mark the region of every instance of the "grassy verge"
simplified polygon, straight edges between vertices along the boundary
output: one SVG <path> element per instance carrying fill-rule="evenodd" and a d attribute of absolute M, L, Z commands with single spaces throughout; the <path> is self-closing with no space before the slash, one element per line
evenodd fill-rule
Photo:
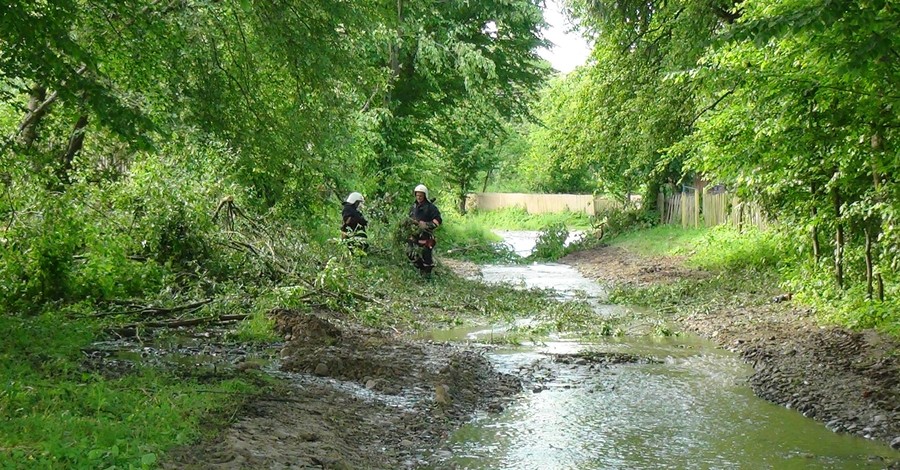
<path fill-rule="evenodd" d="M 538 231 L 550 226 L 562 225 L 571 229 L 587 229 L 591 227 L 591 217 L 583 213 L 569 212 L 538 214 L 531 214 L 520 208 L 508 208 L 494 211 L 471 211 L 465 216 L 466 220 L 485 227 L 506 230 L 519 230 Z"/>
<path fill-rule="evenodd" d="M 828 287 L 827 266 L 816 265 L 795 255 L 799 252 L 795 243 L 781 233 L 752 230 L 741 233 L 727 227 L 684 229 L 676 227 L 655 227 L 650 229 L 625 233 L 606 242 L 646 256 L 681 256 L 686 266 L 708 271 L 710 276 L 697 280 L 682 280 L 669 284 L 638 288 L 617 288 L 610 295 L 615 302 L 648 306 L 663 312 L 672 311 L 687 313 L 719 308 L 733 308 L 769 302 L 772 296 L 786 291 L 794 294 L 794 301 L 814 308 L 820 321 L 855 328 L 874 328 L 900 338 L 900 306 L 896 300 L 877 302 L 865 300 L 860 283 L 840 293 Z"/>
<path fill-rule="evenodd" d="M 116 378 L 109 378 L 84 370 L 82 348 L 88 347 L 96 336 L 96 324 L 88 321 L 72 321 L 58 313 L 49 312 L 27 318 L 0 316 L 0 328 L 5 337 L 0 349 L 0 468 L 154 468 L 168 447 L 198 440 L 210 419 L 227 419 L 245 399 L 259 389 L 254 380 L 233 377 L 205 378 L 179 376 L 147 368 Z"/>

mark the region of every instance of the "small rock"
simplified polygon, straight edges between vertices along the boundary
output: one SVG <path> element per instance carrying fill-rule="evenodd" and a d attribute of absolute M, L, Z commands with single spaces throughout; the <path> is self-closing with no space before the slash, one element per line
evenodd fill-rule
<path fill-rule="evenodd" d="M 900 450 L 900 436 L 898 436 L 893 439 L 890 444 L 891 448 L 895 449 L 896 450 Z"/>
<path fill-rule="evenodd" d="M 237 370 L 241 371 L 245 371 L 253 369 L 261 369 L 261 364 L 254 362 L 243 361 L 239 363 L 235 366 Z"/>
<path fill-rule="evenodd" d="M 532 392 L 535 393 L 539 393 L 543 390 L 541 386 L 539 385 L 537 385 L 533 387 Z"/>
<path fill-rule="evenodd" d="M 291 341 L 293 337 L 291 334 L 287 334 L 284 336 L 284 340 L 287 341 Z"/>
<path fill-rule="evenodd" d="M 792 298 L 792 294 L 790 293 L 785 293 L 787 294 L 783 294 L 773 297 L 772 300 L 773 303 L 779 303 L 791 300 Z"/>
<path fill-rule="evenodd" d="M 449 404 L 451 401 L 449 385 L 439 383 L 435 385 L 435 401 L 440 404 L 445 405 Z"/>
<path fill-rule="evenodd" d="M 407 439 L 402 439 L 399 444 L 400 446 L 405 448 L 409 448 L 414 446 L 413 442 Z"/>
<path fill-rule="evenodd" d="M 314 371 L 314 374 L 319 376 L 323 376 L 327 375 L 328 371 L 328 366 L 324 363 L 319 363 L 316 367 Z"/>
<path fill-rule="evenodd" d="M 373 389 L 376 387 L 377 383 L 374 379 L 369 379 L 365 384 L 366 389 L 372 390 Z"/>

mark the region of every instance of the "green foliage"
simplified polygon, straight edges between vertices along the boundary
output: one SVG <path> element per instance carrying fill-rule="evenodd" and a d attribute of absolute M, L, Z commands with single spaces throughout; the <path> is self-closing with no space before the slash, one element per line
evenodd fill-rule
<path fill-rule="evenodd" d="M 644 229 L 652 227 L 658 220 L 658 213 L 640 208 L 631 207 L 624 209 L 609 209 L 599 210 L 592 218 L 592 227 L 597 228 L 602 227 L 604 237 L 609 236 L 614 236 L 625 232 Z"/>
<path fill-rule="evenodd" d="M 682 228 L 678 226 L 666 225 L 659 225 L 648 229 L 634 232 L 625 232 L 610 238 L 607 242 L 614 246 L 618 246 L 648 256 L 676 256 L 683 255 L 689 252 L 707 232 L 707 228 Z"/>
<path fill-rule="evenodd" d="M 582 117 L 578 114 L 582 105 L 576 96 L 582 83 L 579 79 L 582 75 L 578 71 L 566 77 L 552 80 L 544 90 L 535 106 L 535 114 L 540 123 L 532 124 L 528 136 L 528 153 L 520 157 L 517 172 L 522 178 L 527 190 L 537 192 L 560 193 L 592 193 L 599 189 L 596 180 L 596 170 L 590 162 L 578 157 L 578 152 L 582 151 L 572 139 L 571 135 L 580 127 L 574 121 Z"/>
<path fill-rule="evenodd" d="M 726 226 L 718 226 L 707 230 L 691 247 L 686 253 L 690 256 L 688 264 L 703 269 L 718 271 L 723 270 L 752 269 L 763 270 L 775 269 L 792 259 L 788 257 L 789 250 L 781 244 L 782 240 L 776 233 L 751 229 L 740 232 Z"/>
<path fill-rule="evenodd" d="M 247 319 L 240 323 L 233 336 L 236 341 L 248 343 L 254 343 L 269 344 L 278 340 L 280 338 L 275 334 L 274 325 L 274 320 L 268 315 L 268 311 L 256 311 Z M 282 308 L 290 308 L 289 302 L 280 302 L 275 305 Z"/>
<path fill-rule="evenodd" d="M 539 260 L 556 260 L 565 254 L 565 243 L 569 236 L 569 232 L 567 228 L 560 224 L 549 226 L 542 230 L 538 236 L 535 247 L 529 258 Z"/>
<path fill-rule="evenodd" d="M 608 243 L 649 256 L 675 256 L 684 258 L 689 266 L 716 272 L 747 269 L 754 270 L 775 270 L 793 260 L 788 239 L 776 232 L 751 229 L 740 232 L 728 226 L 719 226 L 708 228 L 688 229 L 672 226 L 659 226 L 649 229 L 623 234 L 610 239 Z"/>
<path fill-rule="evenodd" d="M 480 220 L 468 216 L 460 216 L 454 212 L 444 217 L 444 223 L 437 234 L 439 242 L 438 249 L 448 257 L 459 258 L 479 263 L 498 262 L 517 262 L 518 256 L 502 242 L 502 238 L 491 231 L 489 227 Z"/>
<path fill-rule="evenodd" d="M 391 5 L 383 4 L 387 30 L 379 42 L 371 44 L 371 49 L 379 52 L 372 59 L 390 79 L 381 96 L 382 106 L 372 108 L 368 114 L 375 137 L 374 153 L 363 160 L 373 178 L 374 192 L 383 194 L 396 190 L 399 184 L 422 178 L 423 167 L 432 167 L 452 180 L 455 193 L 470 182 L 473 172 L 490 165 L 492 151 L 479 136 L 475 129 L 492 131 L 498 127 L 490 123 L 494 116 L 507 117 L 527 115 L 529 98 L 550 70 L 537 56 L 537 48 L 545 44 L 538 33 L 543 21 L 539 2 L 532 0 L 517 0 L 502 2 L 457 2 L 437 3 L 417 0 L 405 3 L 399 12 Z M 432 146 L 452 163 L 447 168 L 439 161 L 424 161 L 421 150 Z"/>

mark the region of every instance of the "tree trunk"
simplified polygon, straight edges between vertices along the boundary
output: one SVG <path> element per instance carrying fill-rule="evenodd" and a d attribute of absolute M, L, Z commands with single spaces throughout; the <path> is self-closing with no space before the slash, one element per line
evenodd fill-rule
<path fill-rule="evenodd" d="M 811 228 L 811 233 L 812 245 L 814 260 L 818 263 L 821 257 L 821 249 L 818 234 L 818 227 L 815 221 L 817 217 L 816 196 L 817 192 L 815 182 L 811 186 L 811 192 L 813 201 L 813 205 L 811 209 L 812 218 L 814 222 Z"/>
<path fill-rule="evenodd" d="M 461 215 L 465 215 L 466 213 L 467 193 L 463 192 L 458 195 L 458 208 Z"/>
<path fill-rule="evenodd" d="M 482 189 L 482 193 L 486 192 L 486 188 L 488 184 L 493 171 L 493 168 L 489 168 L 487 172 L 484 180 Z"/>
<path fill-rule="evenodd" d="M 46 87 L 36 84 L 30 89 L 30 95 L 27 107 L 28 112 L 19 126 L 19 144 L 26 148 L 30 147 L 36 139 L 38 126 L 42 118 L 46 115 L 50 108 L 51 101 L 47 100 L 47 93 Z"/>
<path fill-rule="evenodd" d="M 837 284 L 840 289 L 844 289 L 843 264 L 844 230 L 841 220 L 841 199 L 839 191 L 836 187 L 832 192 L 836 223 L 835 238 L 835 252 L 834 256 L 835 268 L 835 279 Z"/>
<path fill-rule="evenodd" d="M 864 230 L 865 234 L 865 266 L 867 291 L 866 298 L 871 301 L 873 297 L 873 272 L 872 249 L 872 236 L 870 228 L 867 223 Z"/>
<path fill-rule="evenodd" d="M 65 152 L 61 157 L 60 166 L 58 173 L 59 179 L 62 184 L 70 184 L 70 175 L 73 168 L 74 157 L 80 152 L 83 147 L 84 138 L 88 121 L 88 114 L 81 114 L 78 119 L 75 125 Z"/>

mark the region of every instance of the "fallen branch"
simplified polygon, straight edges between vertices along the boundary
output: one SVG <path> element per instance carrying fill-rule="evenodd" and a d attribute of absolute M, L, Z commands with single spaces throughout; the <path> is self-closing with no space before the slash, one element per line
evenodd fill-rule
<path fill-rule="evenodd" d="M 99 317 L 117 315 L 134 315 L 139 314 L 151 316 L 161 316 L 181 312 L 192 312 L 200 309 L 202 306 L 212 302 L 213 298 L 209 298 L 187 304 L 173 307 L 164 307 L 142 306 L 131 304 L 127 304 L 124 306 L 135 307 L 134 309 L 120 312 L 99 312 L 89 316 L 93 317 Z"/>
<path fill-rule="evenodd" d="M 231 315 L 224 315 L 217 317 L 208 317 L 180 320 L 165 322 L 138 322 L 107 330 L 122 337 L 130 337 L 135 336 L 139 327 L 174 328 L 186 326 L 193 326 L 203 324 L 217 324 L 242 320 L 248 318 L 250 314 L 235 314 Z"/>

